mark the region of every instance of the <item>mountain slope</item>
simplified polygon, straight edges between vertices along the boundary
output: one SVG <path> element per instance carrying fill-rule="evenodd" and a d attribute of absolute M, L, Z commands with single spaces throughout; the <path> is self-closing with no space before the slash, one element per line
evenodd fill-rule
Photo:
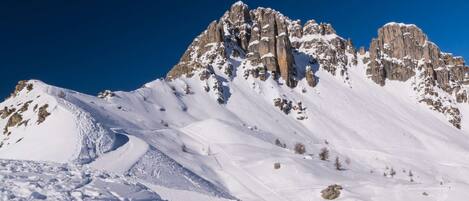
<path fill-rule="evenodd" d="M 250 9 L 239 1 L 217 21 L 212 22 L 207 29 L 192 43 L 179 62 L 168 74 L 166 79 L 158 79 L 130 92 L 104 92 L 95 97 L 47 85 L 38 81 L 21 82 L 12 96 L 0 105 L 2 109 L 0 125 L 7 129 L 1 140 L 0 156 L 6 158 L 64 162 L 71 161 L 135 178 L 156 191 L 165 199 L 176 199 L 195 193 L 203 199 L 278 200 L 321 200 L 321 190 L 332 184 L 340 184 L 344 188 L 338 200 L 464 200 L 469 188 L 469 131 L 467 93 L 469 72 L 462 59 L 442 52 L 416 26 L 392 23 L 381 28 L 369 51 L 355 49 L 351 41 L 337 35 L 331 25 L 308 20 L 302 27 L 301 22 L 291 20 L 277 11 L 267 8 Z M 26 102 L 31 100 L 31 107 L 37 103 L 39 108 L 19 112 Z M 329 158 L 322 161 L 318 155 L 326 148 L 329 152 Z M 47 114 L 38 110 L 46 104 Z M 34 123 L 20 124 L 27 119 Z M 41 115 L 45 120 L 37 122 Z M 336 160 L 342 165 L 338 169 Z"/>

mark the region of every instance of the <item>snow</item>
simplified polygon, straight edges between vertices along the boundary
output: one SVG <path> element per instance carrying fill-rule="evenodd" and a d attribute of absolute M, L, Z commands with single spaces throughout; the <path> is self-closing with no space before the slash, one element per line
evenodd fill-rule
<path fill-rule="evenodd" d="M 273 53 L 268 53 L 263 55 L 262 54 L 261 59 L 269 57 L 275 57 Z"/>
<path fill-rule="evenodd" d="M 77 166 L 73 166 L 61 164 L 27 161 L 0 160 L 0 180 L 2 181 L 0 185 L 0 200 L 157 200 L 161 200 L 160 196 L 140 183 L 116 175 L 112 175 Z"/>
<path fill-rule="evenodd" d="M 390 23 L 386 23 L 383 27 L 390 26 L 395 26 L 395 25 L 403 27 L 418 27 L 414 24 L 399 23 L 397 22 L 388 22 Z"/>
<path fill-rule="evenodd" d="M 124 139 L 121 139 L 127 142 L 123 145 L 122 145 L 115 150 L 104 154 L 100 157 L 91 163 L 90 166 L 96 169 L 101 169 L 118 174 L 123 174 L 127 172 L 134 164 L 138 162 L 141 157 L 148 151 L 149 145 L 144 141 L 134 136 L 122 134 L 118 136 Z"/>
<path fill-rule="evenodd" d="M 339 200 L 377 200 L 389 201 L 412 200 L 466 200 L 469 187 L 469 143 L 468 122 L 469 108 L 467 104 L 452 103 L 460 109 L 463 120 L 461 130 L 453 127 L 443 115 L 418 102 L 419 94 L 413 89 L 418 78 L 414 77 L 406 82 L 387 80 L 385 86 L 379 86 L 367 77 L 363 57 L 359 56 L 357 65 L 349 65 L 347 81 L 328 72 L 316 65 L 311 66 L 309 57 L 318 58 L 323 53 L 313 49 L 300 48 L 295 56 L 295 62 L 301 77 L 306 68 L 313 68 L 318 84 L 313 88 L 309 87 L 305 79 L 300 79 L 296 88 L 288 88 L 280 77 L 279 82 L 269 77 L 266 81 L 242 76 L 245 69 L 252 69 L 243 56 L 226 59 L 233 64 L 234 77 L 225 76 L 221 69 L 214 67 L 214 75 L 202 82 L 197 76 L 180 78 L 170 81 L 160 79 L 147 83 L 143 87 L 129 92 L 117 91 L 114 96 L 103 99 L 33 81 L 34 89 L 29 92 L 24 91 L 0 104 L 0 109 L 6 106 L 18 108 L 20 104 L 33 99 L 32 105 L 48 104 L 51 115 L 41 124 L 36 125 L 37 115 L 31 106 L 22 116 L 31 120 L 31 124 L 11 128 L 12 134 L 0 136 L 0 157 L 16 160 L 0 160 L 0 195 L 2 199 L 27 198 L 66 200 L 72 196 L 82 199 L 151 199 L 192 200 L 301 201 L 320 200 L 320 191 L 332 184 L 341 184 L 344 188 Z M 286 114 L 273 104 L 275 98 L 283 98 L 295 104 L 302 102 L 308 119 L 298 120 L 296 110 Z M 298 42 L 318 40 L 327 44 L 339 35 L 304 35 Z M 330 151 L 330 160 L 320 160 L 318 154 L 323 147 Z M 305 144 L 306 154 L 296 154 L 292 148 L 298 143 Z M 344 170 L 339 171 L 333 166 L 336 156 L 342 163 Z M 1 129 L 6 125 L 7 119 L 0 119 Z M 277 138 L 285 147 L 274 145 Z M 225 98 L 223 103 L 216 102 L 219 97 Z M 396 171 L 396 175 L 390 176 L 391 169 Z M 279 169 L 274 168 L 275 163 L 281 164 Z M 352 55 L 346 54 L 350 64 Z M 192 93 L 185 93 L 188 85 Z M 49 161 L 45 162 L 21 161 L 17 160 Z M 210 91 L 206 92 L 204 86 L 209 86 Z M 444 91 L 437 91 L 445 98 Z"/>

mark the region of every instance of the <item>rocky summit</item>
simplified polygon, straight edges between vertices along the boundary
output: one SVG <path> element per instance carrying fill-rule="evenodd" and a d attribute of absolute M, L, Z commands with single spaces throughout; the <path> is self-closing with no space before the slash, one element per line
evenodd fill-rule
<path fill-rule="evenodd" d="M 467 200 L 469 185 L 469 71 L 463 59 L 444 52 L 417 26 L 392 22 L 381 27 L 368 47 L 355 47 L 352 40 L 341 37 L 331 24 L 309 20 L 304 22 L 292 19 L 271 8 L 250 8 L 242 2 L 236 2 L 217 20 L 208 23 L 206 30 L 196 37 L 165 78 L 154 80 L 131 92 L 104 90 L 95 96 L 46 84 L 38 80 L 21 80 L 0 107 L 0 159 L 0 175 L 0 200 L 98 200 L 271 201 L 296 201 L 329 200 L 388 201 Z"/>
<path fill-rule="evenodd" d="M 318 79 L 315 75 L 315 70 L 322 69 L 333 75 L 338 75 L 345 83 L 349 82 L 348 69 L 357 66 L 357 58 L 361 57 L 366 66 L 366 74 L 377 84 L 384 86 L 387 80 L 395 80 L 405 82 L 411 80 L 419 101 L 425 103 L 432 109 L 444 114 L 453 125 L 459 128 L 461 119 L 459 109 L 454 103 L 468 103 L 469 70 L 462 57 L 456 57 L 451 54 L 442 52 L 437 45 L 431 42 L 423 31 L 415 25 L 391 22 L 378 29 L 378 37 L 372 40 L 368 52 L 363 47 L 357 52 L 351 39 L 346 40 L 338 36 L 331 24 L 323 23 L 318 23 L 314 20 L 310 20 L 303 24 L 298 20 L 292 20 L 277 11 L 270 8 L 263 8 L 249 9 L 247 5 L 241 2 L 237 2 L 217 21 L 210 23 L 206 30 L 195 39 L 183 55 L 180 60 L 167 75 L 168 81 L 182 76 L 191 77 L 197 73 L 202 81 L 212 76 L 220 82 L 222 82 L 213 69 L 221 69 L 229 77 L 233 76 L 234 67 L 242 68 L 244 77 L 252 76 L 263 81 L 270 77 L 292 88 L 296 87 L 298 81 L 305 79 L 310 87 L 316 86 Z"/>

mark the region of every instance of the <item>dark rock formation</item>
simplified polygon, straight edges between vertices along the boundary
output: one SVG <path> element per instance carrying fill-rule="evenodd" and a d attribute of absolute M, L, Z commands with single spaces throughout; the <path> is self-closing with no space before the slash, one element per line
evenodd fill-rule
<path fill-rule="evenodd" d="M 311 67 L 309 65 L 306 69 L 305 73 L 305 77 L 307 82 L 309 86 L 314 87 L 316 86 L 317 82 L 316 78 Z"/>
<path fill-rule="evenodd" d="M 331 200 L 335 199 L 339 197 L 341 192 L 339 191 L 343 189 L 342 186 L 336 184 L 328 186 L 326 189 L 325 189 L 321 191 L 321 197 L 327 200 Z"/>
<path fill-rule="evenodd" d="M 8 120 L 7 123 L 4 128 L 4 134 L 5 134 L 9 133 L 8 129 L 9 127 L 13 127 L 19 124 L 23 119 L 22 115 L 18 113 L 14 113 Z"/>
<path fill-rule="evenodd" d="M 47 111 L 48 105 L 49 104 L 46 104 L 40 107 L 39 108 L 38 113 L 38 117 L 37 124 L 40 124 L 46 120 L 46 118 L 51 114 Z"/>

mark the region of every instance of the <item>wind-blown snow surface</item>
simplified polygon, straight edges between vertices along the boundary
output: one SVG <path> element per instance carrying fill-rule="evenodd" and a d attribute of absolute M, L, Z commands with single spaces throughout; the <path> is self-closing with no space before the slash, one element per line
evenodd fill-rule
<path fill-rule="evenodd" d="M 92 167 L 126 175 L 137 179 L 161 195 L 162 199 L 181 200 L 183 196 L 196 200 L 224 200 L 228 199 L 277 201 L 292 200 L 299 201 L 319 200 L 321 190 L 332 184 L 341 184 L 344 188 L 339 200 L 464 200 L 469 194 L 469 149 L 468 122 L 469 109 L 467 105 L 460 107 L 463 117 L 461 130 L 455 128 L 439 113 L 429 110 L 425 105 L 417 103 L 411 80 L 407 82 L 388 81 L 383 88 L 365 77 L 365 65 L 360 57 L 358 65 L 348 68 L 349 80 L 345 83 L 342 77 L 335 77 L 320 68 L 315 74 L 320 80 L 315 88 L 309 87 L 305 80 L 301 80 L 296 88 L 291 89 L 270 78 L 262 81 L 249 77 L 246 81 L 242 76 L 224 77 L 226 104 L 219 104 L 215 94 L 205 92 L 203 83 L 197 78 L 182 78 L 172 81 L 156 80 L 132 92 L 116 92 L 112 95 L 99 98 L 47 85 L 38 81 L 28 81 L 35 86 L 31 92 L 24 90 L 17 96 L 9 99 L 0 106 L 14 106 L 33 99 L 32 105 L 48 103 L 51 115 L 41 124 L 35 124 L 35 112 L 29 110 L 22 115 L 33 120 L 26 126 L 22 125 L 11 129 L 11 134 L 0 138 L 3 143 L 0 152 L 1 158 L 87 163 Z M 281 97 L 303 105 L 307 119 L 297 120 L 295 111 L 287 115 L 274 106 L 273 99 Z M 296 143 L 303 143 L 307 149 L 304 155 L 294 154 L 293 148 Z M 330 159 L 326 161 L 319 160 L 318 153 L 325 147 L 330 150 Z M 334 161 L 338 156 L 344 166 L 342 171 L 335 170 Z M 285 149 L 275 145 L 276 138 L 287 145 Z M 242 75 L 242 68 L 237 66 L 235 74 Z M 273 169 L 276 162 L 281 164 L 281 169 Z M 1 128 L 6 124 L 6 120 L 0 120 Z M 1 173 L 3 180 L 12 181 Z"/>
<path fill-rule="evenodd" d="M 122 200 L 126 199 L 135 200 L 161 200 L 160 196 L 138 182 L 119 176 L 96 171 L 82 167 L 60 164 L 28 161 L 0 160 L 0 179 L 2 182 L 0 186 L 0 200 Z"/>

